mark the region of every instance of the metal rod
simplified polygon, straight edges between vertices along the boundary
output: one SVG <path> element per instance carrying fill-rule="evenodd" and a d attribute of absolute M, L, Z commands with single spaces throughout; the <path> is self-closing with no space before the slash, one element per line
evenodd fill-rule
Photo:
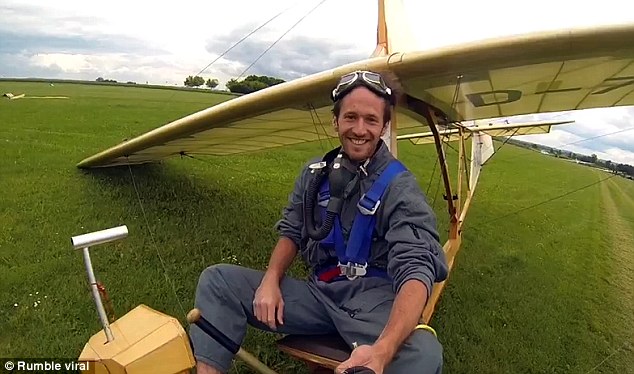
<path fill-rule="evenodd" d="M 117 240 L 125 238 L 128 234 L 128 230 L 126 224 L 121 226 L 112 228 L 76 236 L 71 238 L 71 243 L 74 249 L 79 249 L 93 246 L 106 243 Z"/>
<path fill-rule="evenodd" d="M 107 342 L 112 342 L 114 339 L 101 299 L 97 286 L 97 284 L 92 265 L 89 252 L 89 247 L 83 247 L 83 255 L 85 267 L 87 272 L 88 278 L 92 293 L 93 297 L 99 317 L 103 326 L 104 331 L 107 338 Z"/>
<path fill-rule="evenodd" d="M 89 248 L 92 246 L 106 243 L 125 238 L 128 234 L 127 226 L 123 225 L 117 227 L 76 236 L 71 238 L 71 244 L 74 249 L 82 249 L 84 262 L 92 295 L 94 300 L 98 315 L 103 327 L 108 343 L 113 341 L 114 339 L 99 292 L 96 279 L 90 257 Z"/>

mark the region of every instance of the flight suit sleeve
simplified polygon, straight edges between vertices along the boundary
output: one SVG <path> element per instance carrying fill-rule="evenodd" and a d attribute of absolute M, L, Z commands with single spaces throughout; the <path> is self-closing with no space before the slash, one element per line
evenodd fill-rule
<path fill-rule="evenodd" d="M 388 226 L 384 236 L 388 246 L 388 259 L 387 270 L 389 275 L 393 280 L 394 292 L 398 293 L 402 285 L 408 280 L 416 279 L 424 283 L 427 287 L 429 298 L 434 283 L 446 280 L 448 273 L 448 268 L 444 252 L 440 243 L 435 214 L 429 205 L 416 180 L 411 173 L 407 172 L 395 179 L 386 192 L 384 204 L 383 216 L 386 220 Z"/>
<path fill-rule="evenodd" d="M 310 163 L 309 161 L 302 169 L 295 181 L 293 191 L 289 194 L 287 204 L 282 211 L 282 218 L 276 223 L 275 228 L 278 232 L 280 236 L 284 236 L 294 241 L 298 248 L 301 248 L 302 236 L 304 224 L 303 211 L 303 197 L 310 178 L 308 166 Z"/>

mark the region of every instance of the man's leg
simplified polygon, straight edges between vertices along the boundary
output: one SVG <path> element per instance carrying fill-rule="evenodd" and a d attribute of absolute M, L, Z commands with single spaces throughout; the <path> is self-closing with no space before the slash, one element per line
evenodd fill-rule
<path fill-rule="evenodd" d="M 374 343 L 385 327 L 393 304 L 394 295 L 391 289 L 391 285 L 384 287 L 378 287 L 361 292 L 343 304 L 343 308 L 331 310 L 331 315 L 342 338 L 351 346 L 353 341 L 359 345 L 370 345 Z M 415 330 L 403 344 L 391 363 L 386 367 L 385 374 L 403 374 L 407 373 L 428 374 L 440 374 L 442 370 L 442 346 L 433 334 L 425 330 Z"/>
<path fill-rule="evenodd" d="M 204 270 L 200 277 L 196 292 L 195 306 L 210 323 L 237 344 L 241 344 L 249 324 L 263 330 L 271 331 L 266 325 L 256 320 L 253 313 L 253 301 L 255 292 L 260 283 L 264 272 L 234 265 L 220 264 L 211 266 Z M 311 334 L 330 333 L 335 331 L 334 325 L 324 307 L 313 295 L 304 281 L 285 277 L 280 284 L 284 305 L 284 325 L 278 326 L 277 332 L 287 334 Z M 212 373 L 217 372 L 223 373 L 229 370 L 233 356 L 230 352 L 193 324 L 189 330 L 195 356 L 199 364 L 199 373 L 207 369 Z"/>

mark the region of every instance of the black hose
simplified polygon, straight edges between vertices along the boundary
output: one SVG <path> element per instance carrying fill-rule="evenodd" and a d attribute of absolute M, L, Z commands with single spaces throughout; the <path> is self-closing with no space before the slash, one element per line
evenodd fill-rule
<path fill-rule="evenodd" d="M 306 192 L 304 204 L 304 221 L 306 225 L 307 232 L 310 238 L 316 241 L 323 240 L 330 232 L 334 223 L 335 213 L 333 212 L 327 212 L 324 220 L 322 223 L 321 227 L 317 228 L 315 224 L 314 216 L 316 197 L 324 177 L 327 177 L 328 174 L 322 168 L 310 183 Z"/>
<path fill-rule="evenodd" d="M 324 167 L 315 171 L 317 173 L 309 185 L 306 192 L 304 204 L 304 220 L 309 237 L 316 241 L 320 241 L 327 237 L 333 226 L 335 217 L 340 213 L 343 203 L 343 197 L 346 186 L 355 175 L 341 165 L 343 154 L 340 153 L 335 159 L 329 172 L 328 167 Z M 314 221 L 315 209 L 315 205 L 318 193 L 324 177 L 328 178 L 330 198 L 326 210 L 326 216 L 323 221 L 321 227 L 317 228 Z"/>

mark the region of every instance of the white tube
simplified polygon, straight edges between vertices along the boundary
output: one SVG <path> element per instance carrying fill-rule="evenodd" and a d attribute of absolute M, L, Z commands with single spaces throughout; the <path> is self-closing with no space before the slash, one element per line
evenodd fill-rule
<path fill-rule="evenodd" d="M 126 224 L 121 226 L 112 228 L 81 235 L 75 236 L 71 238 L 71 243 L 74 249 L 80 249 L 97 245 L 125 238 L 128 234 L 128 230 Z"/>

